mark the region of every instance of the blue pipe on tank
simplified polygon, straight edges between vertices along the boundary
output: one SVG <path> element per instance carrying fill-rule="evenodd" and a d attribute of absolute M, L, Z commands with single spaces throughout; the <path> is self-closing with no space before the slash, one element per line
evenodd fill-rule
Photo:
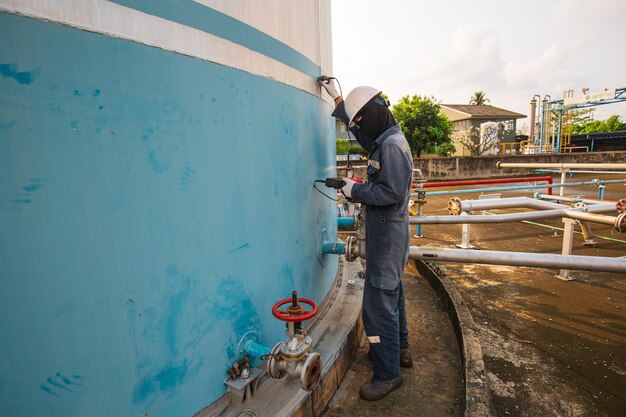
<path fill-rule="evenodd" d="M 325 254 L 345 254 L 346 252 L 346 244 L 342 242 L 322 242 L 321 252 Z"/>
<path fill-rule="evenodd" d="M 246 354 L 262 360 L 267 355 L 271 353 L 271 348 L 268 347 L 255 342 L 249 339 L 244 345 L 242 349 L 244 354 Z"/>
<path fill-rule="evenodd" d="M 355 222 L 353 217 L 340 217 L 336 220 L 338 220 L 338 227 L 354 227 L 354 224 Z"/>

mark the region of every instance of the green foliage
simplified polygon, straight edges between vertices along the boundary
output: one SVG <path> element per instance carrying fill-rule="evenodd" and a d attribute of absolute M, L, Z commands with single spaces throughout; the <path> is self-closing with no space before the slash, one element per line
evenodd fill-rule
<path fill-rule="evenodd" d="M 449 157 L 455 154 L 456 150 L 455 146 L 453 143 L 449 142 L 445 142 L 437 146 L 436 152 L 438 156 L 445 157 Z"/>
<path fill-rule="evenodd" d="M 401 98 L 399 102 L 392 107 L 392 112 L 396 121 L 400 126 L 414 154 L 419 157 L 424 152 L 434 152 L 437 146 L 446 143 L 450 143 L 450 137 L 452 130 L 452 123 L 448 120 L 446 116 L 441 114 L 439 104 L 434 97 L 418 96 L 419 95 L 407 96 Z"/>
<path fill-rule="evenodd" d="M 350 141 L 345 139 L 338 139 L 337 137 L 336 142 L 336 154 L 339 155 L 343 155 L 348 154 L 348 152 L 350 148 Z"/>
<path fill-rule="evenodd" d="M 578 133 L 582 134 L 593 133 L 609 132 L 620 131 L 626 130 L 626 123 L 620 121 L 620 116 L 614 115 L 603 121 L 590 121 L 585 123 L 573 125 L 572 129 L 572 133 Z"/>
<path fill-rule="evenodd" d="M 596 110 L 595 108 L 582 108 L 584 109 L 579 109 L 568 112 L 571 118 L 571 125 L 583 125 L 590 122 L 594 120 L 594 114 Z"/>
<path fill-rule="evenodd" d="M 356 154 L 366 156 L 367 152 L 361 147 L 356 145 L 351 145 L 349 140 L 336 138 L 336 154 L 339 155 Z"/>
<path fill-rule="evenodd" d="M 490 101 L 486 96 L 485 92 L 481 91 L 477 91 L 473 93 L 475 94 L 470 98 L 469 104 L 472 105 L 483 105 L 490 102 Z"/>

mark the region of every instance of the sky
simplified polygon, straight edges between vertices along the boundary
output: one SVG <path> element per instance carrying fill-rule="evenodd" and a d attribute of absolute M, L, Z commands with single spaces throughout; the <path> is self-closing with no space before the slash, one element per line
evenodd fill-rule
<path fill-rule="evenodd" d="M 591 93 L 626 86 L 626 0 L 528 0 L 521 2 L 502 0 L 428 0 L 332 0 L 333 60 L 334 75 L 338 78 L 345 95 L 357 85 L 373 85 L 388 95 L 392 104 L 405 95 L 432 95 L 440 102 L 450 104 L 467 104 L 475 91 L 484 91 L 491 105 L 528 115 L 530 99 L 535 95 L 563 98 L 563 91 L 573 89 L 575 96 L 582 95 L 581 88 L 589 88 Z M 626 120 L 626 102 L 596 107 L 595 118 L 601 121 L 616 113 Z M 518 128 L 527 120 L 518 121 Z"/>

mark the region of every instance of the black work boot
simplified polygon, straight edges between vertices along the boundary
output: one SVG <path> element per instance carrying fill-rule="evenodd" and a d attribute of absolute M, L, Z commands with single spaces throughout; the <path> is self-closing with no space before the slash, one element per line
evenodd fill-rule
<path fill-rule="evenodd" d="M 371 379 L 361 387 L 359 393 L 361 397 L 365 400 L 370 401 L 376 401 L 381 399 L 387 396 L 387 395 L 401 386 L 403 382 L 402 376 L 398 377 L 388 381 L 380 381 L 373 378 Z"/>
<path fill-rule="evenodd" d="M 410 351 L 409 348 L 405 348 L 407 349 L 400 349 L 400 367 L 405 368 L 412 368 L 413 366 L 412 356 Z"/>

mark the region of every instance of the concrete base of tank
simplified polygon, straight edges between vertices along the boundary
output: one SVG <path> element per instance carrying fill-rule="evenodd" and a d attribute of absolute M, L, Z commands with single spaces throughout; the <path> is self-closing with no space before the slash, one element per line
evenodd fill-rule
<path fill-rule="evenodd" d="M 338 276 L 334 287 L 320 307 L 320 311 L 307 330 L 314 342 L 313 350 L 321 354 L 323 367 L 319 384 L 311 391 L 302 390 L 298 379 L 287 376 L 281 379 L 273 379 L 266 375 L 262 376 L 253 397 L 244 403 L 228 393 L 200 412 L 194 417 L 208 417 L 216 416 L 225 417 L 244 416 L 249 417 L 320 416 L 338 387 L 354 356 L 363 330 L 360 314 L 364 279 L 363 269 L 360 262 L 347 263 L 342 257 L 340 261 Z"/>

